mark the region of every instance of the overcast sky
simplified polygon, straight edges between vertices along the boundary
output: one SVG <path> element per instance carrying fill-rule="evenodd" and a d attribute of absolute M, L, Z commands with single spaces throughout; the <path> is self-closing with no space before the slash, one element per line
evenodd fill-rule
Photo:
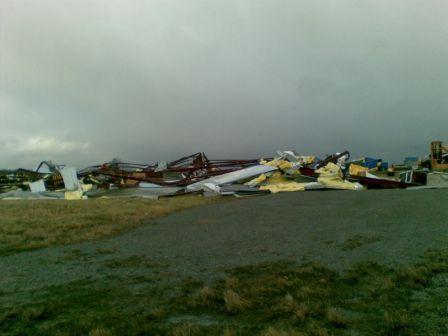
<path fill-rule="evenodd" d="M 0 167 L 34 166 L 41 160 L 47 159 L 83 167 L 89 164 L 105 162 L 115 157 L 134 162 L 169 160 L 203 150 L 211 158 L 249 158 L 270 155 L 277 149 L 294 149 L 301 153 L 323 155 L 347 149 L 355 156 L 378 156 L 388 160 L 402 160 L 404 156 L 427 154 L 430 140 L 440 139 L 448 142 L 448 0 L 238 0 L 0 0 Z"/>

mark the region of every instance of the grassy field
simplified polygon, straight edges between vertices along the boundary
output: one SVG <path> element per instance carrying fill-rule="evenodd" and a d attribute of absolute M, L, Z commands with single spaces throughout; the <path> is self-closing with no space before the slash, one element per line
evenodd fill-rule
<path fill-rule="evenodd" d="M 153 242 L 143 247 L 145 251 L 127 253 L 130 244 L 121 245 L 123 239 L 132 241 L 131 233 L 113 238 L 115 243 L 104 249 L 98 248 L 101 238 L 118 234 L 166 214 L 198 205 L 223 200 L 194 197 L 177 197 L 158 201 L 135 199 L 90 200 L 76 202 L 52 201 L 0 202 L 0 241 L 2 245 L 0 260 L 5 286 L 0 287 L 0 335 L 77 335 L 100 336 L 118 335 L 233 336 L 257 335 L 261 336 L 400 335 L 448 335 L 448 251 L 440 248 L 428 251 L 419 258 L 392 266 L 370 261 L 355 263 L 342 271 L 330 265 L 313 261 L 301 262 L 296 259 L 279 259 L 266 262 L 254 262 L 243 266 L 217 269 L 213 276 L 193 277 L 174 272 L 169 266 L 166 250 L 157 260 Z M 168 225 L 176 231 L 191 225 L 180 238 L 192 243 L 195 250 L 208 235 L 217 243 L 236 232 L 252 242 L 266 224 L 269 235 L 260 235 L 254 245 L 258 248 L 274 239 L 276 233 L 285 231 L 288 225 L 295 226 L 293 218 L 300 214 L 297 226 L 303 226 L 312 220 L 304 220 L 300 205 L 309 213 L 313 209 L 320 211 L 314 199 L 326 197 L 330 215 L 309 228 L 317 239 L 329 231 L 340 242 L 328 244 L 345 255 L 358 254 L 364 249 L 382 246 L 381 251 L 386 255 L 385 247 L 394 237 L 403 235 L 403 231 L 392 231 L 402 221 L 408 230 L 422 227 L 409 225 L 416 215 L 424 213 L 414 205 L 429 199 L 434 194 L 396 193 L 397 200 L 404 198 L 403 204 L 413 203 L 402 211 L 409 217 L 395 215 L 386 220 L 387 230 L 380 230 L 372 224 L 366 232 L 349 230 L 360 228 L 358 209 L 365 209 L 373 200 L 376 213 L 387 210 L 392 196 L 382 203 L 385 193 L 366 193 L 363 208 L 341 199 L 341 194 L 314 194 L 256 198 L 240 202 L 205 206 L 167 217 L 154 225 L 149 224 L 135 231 L 147 242 L 160 229 L 164 234 L 155 239 L 167 239 L 172 233 Z M 421 224 L 432 238 L 415 235 L 415 245 L 426 243 L 426 250 L 432 246 L 431 240 L 440 236 L 436 222 L 445 222 L 445 207 L 428 208 L 425 204 L 425 209 L 436 217 Z M 63 266 L 57 269 L 65 272 L 75 265 L 77 278 L 40 286 L 41 276 L 35 280 L 34 273 L 40 272 L 59 276 L 59 272 L 50 273 L 51 263 Z M 335 210 L 340 209 L 346 218 L 355 218 L 353 224 L 345 226 L 346 235 L 340 236 L 334 225 L 342 221 Z M 185 265 L 187 249 L 181 250 L 170 262 L 181 268 Z M 282 207 L 277 215 L 274 209 L 282 204 L 290 210 L 289 221 L 281 222 L 288 215 Z M 67 247 L 61 245 L 86 240 L 98 240 L 90 243 Z M 211 258 L 210 245 L 205 245 L 203 262 Z M 20 268 L 30 268 L 31 263 L 40 265 L 28 273 L 22 273 Z M 274 226 L 268 220 L 268 212 L 277 220 Z M 287 232 L 296 238 L 304 230 Z M 249 227 L 249 221 L 254 223 L 254 231 L 243 231 Z M 94 273 L 79 274 L 84 269 L 95 269 Z M 242 249 L 246 245 L 239 240 L 236 250 Z M 251 212 L 246 209 L 266 210 L 262 213 Z M 344 193 L 346 198 L 355 197 L 353 193 Z M 217 231 L 224 226 L 231 232 Z M 46 250 L 38 250 L 53 245 L 60 245 Z M 195 232 L 194 237 L 188 237 L 187 232 Z M 386 221 L 382 215 L 376 221 Z M 246 251 L 252 251 L 252 246 L 246 246 Z M 310 213 L 310 219 L 319 218 Z M 240 220 L 247 211 L 247 218 Z M 239 219 L 234 226 L 229 225 Z"/>
<path fill-rule="evenodd" d="M 0 255 L 10 254 L 14 252 L 39 248 L 60 244 L 65 244 L 82 241 L 96 239 L 115 234 L 134 228 L 149 220 L 191 207 L 217 201 L 217 199 L 207 199 L 197 196 L 180 196 L 180 197 L 160 199 L 156 201 L 140 198 L 97 199 L 74 201 L 54 200 L 6 201 L 0 202 Z"/>
<path fill-rule="evenodd" d="M 267 263 L 228 270 L 227 276 L 208 286 L 189 278 L 185 278 L 175 286 L 162 285 L 155 277 L 116 278 L 106 283 L 78 282 L 52 288 L 44 293 L 30 306 L 10 308 L 0 316 L 0 330 L 3 335 L 160 335 L 184 336 L 209 335 L 316 336 L 339 335 L 445 335 L 448 327 L 447 309 L 448 295 L 447 286 L 448 254 L 443 252 L 434 252 L 426 254 L 419 263 L 396 269 L 391 269 L 372 263 L 359 264 L 341 274 L 323 265 L 313 263 L 302 265 L 286 262 Z M 134 258 L 115 263 L 112 267 L 135 267 L 147 261 Z"/>

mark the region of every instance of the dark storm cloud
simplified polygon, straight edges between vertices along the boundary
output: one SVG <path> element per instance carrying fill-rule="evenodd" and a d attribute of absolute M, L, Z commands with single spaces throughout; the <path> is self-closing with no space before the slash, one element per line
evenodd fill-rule
<path fill-rule="evenodd" d="M 399 160 L 406 155 L 425 155 L 431 139 L 448 140 L 446 129 L 448 122 L 448 80 L 446 62 L 448 54 L 448 5 L 442 0 L 309 1 L 175 0 L 122 1 L 0 0 L 0 166 L 34 165 L 40 159 L 52 159 L 80 166 L 117 157 L 134 161 L 170 159 L 197 151 L 205 151 L 212 157 L 240 157 L 270 155 L 278 148 L 296 149 L 304 154 L 315 153 L 322 155 L 347 148 L 357 155 L 381 155 L 387 159 Z"/>

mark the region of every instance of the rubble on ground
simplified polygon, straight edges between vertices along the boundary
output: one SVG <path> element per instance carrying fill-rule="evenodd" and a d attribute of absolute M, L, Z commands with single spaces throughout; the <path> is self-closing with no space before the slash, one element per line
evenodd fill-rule
<path fill-rule="evenodd" d="M 369 189 L 391 189 L 448 188 L 448 148 L 439 141 L 431 142 L 430 153 L 426 158 L 408 157 L 400 164 L 390 165 L 379 158 L 367 157 L 351 160 L 349 151 L 333 154 L 321 159 L 314 155 L 303 155 L 291 150 L 277 151 L 273 158 L 265 158 L 238 160 L 211 160 L 203 153 L 198 153 L 170 162 L 162 161 L 152 164 L 125 163 L 115 159 L 107 163 L 91 166 L 78 171 L 73 167 L 55 164 L 50 161 L 42 161 L 36 169 L 0 170 L 0 199 L 59 199 L 74 200 L 98 197 L 144 197 L 156 199 L 162 197 L 199 193 L 206 196 L 233 195 L 238 197 L 270 193 L 327 190 L 346 190 L 359 191 Z"/>

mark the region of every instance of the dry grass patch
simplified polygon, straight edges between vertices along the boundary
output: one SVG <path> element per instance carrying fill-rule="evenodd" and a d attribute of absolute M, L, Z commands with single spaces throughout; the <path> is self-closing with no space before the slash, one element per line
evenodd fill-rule
<path fill-rule="evenodd" d="M 186 323 L 175 327 L 172 329 L 171 334 L 173 336 L 195 336 L 200 334 L 200 328 L 197 326 L 190 323 Z"/>
<path fill-rule="evenodd" d="M 237 332 L 233 329 L 228 327 L 225 327 L 223 331 L 223 336 L 237 336 Z"/>
<path fill-rule="evenodd" d="M 111 336 L 113 335 L 109 330 L 102 328 L 94 328 L 89 334 L 89 336 Z"/>
<path fill-rule="evenodd" d="M 244 310 L 250 306 L 250 302 L 245 299 L 244 299 L 237 293 L 230 289 L 224 291 L 224 299 L 225 305 L 227 312 L 232 313 L 236 313 Z"/>
<path fill-rule="evenodd" d="M 301 332 L 297 331 L 289 331 L 278 329 L 274 327 L 271 326 L 261 333 L 261 336 L 305 336 L 305 334 Z"/>
<path fill-rule="evenodd" d="M 42 320 L 45 319 L 45 311 L 44 307 L 31 307 L 24 309 L 21 315 L 21 318 L 25 321 L 29 323 L 31 323 L 34 321 Z"/>
<path fill-rule="evenodd" d="M 411 266 L 405 267 L 399 270 L 397 276 L 397 282 L 401 282 L 405 281 L 415 286 L 423 286 L 427 285 L 431 278 L 432 272 L 428 267 L 421 265 Z"/>
<path fill-rule="evenodd" d="M 311 311 L 309 306 L 302 302 L 296 307 L 296 308 L 294 311 L 294 315 L 299 322 L 302 322 L 310 315 Z"/>
<path fill-rule="evenodd" d="M 318 280 L 317 280 L 315 284 L 311 285 L 305 285 L 301 287 L 300 288 L 296 293 L 297 297 L 301 300 L 305 300 L 313 298 L 321 298 L 325 297 L 329 289 L 322 286 L 321 285 Z"/>
<path fill-rule="evenodd" d="M 187 305 L 193 309 L 198 308 L 210 309 L 217 306 L 222 303 L 222 298 L 217 290 L 211 287 L 205 286 L 198 290 L 191 299 L 188 300 Z"/>
<path fill-rule="evenodd" d="M 0 255 L 19 251 L 45 247 L 58 244 L 64 244 L 101 238 L 105 236 L 113 235 L 141 225 L 149 220 L 164 216 L 177 211 L 208 203 L 219 202 L 222 198 L 206 198 L 190 195 L 156 200 L 134 198 L 108 199 L 92 199 L 85 201 L 44 200 L 22 201 L 0 201 Z"/>
<path fill-rule="evenodd" d="M 328 307 L 326 313 L 326 317 L 328 321 L 332 324 L 336 326 L 343 327 L 347 326 L 351 321 L 350 320 L 342 309 L 334 307 Z"/>
<path fill-rule="evenodd" d="M 214 306 L 218 298 L 218 294 L 216 290 L 212 288 L 205 286 L 207 287 L 203 287 L 199 292 L 198 295 L 195 300 L 195 304 L 202 307 L 210 307 Z"/>
<path fill-rule="evenodd" d="M 286 313 L 291 312 L 293 312 L 297 307 L 297 303 L 293 297 L 290 293 L 287 293 L 282 299 L 279 303 L 278 308 L 281 311 Z"/>
<path fill-rule="evenodd" d="M 166 317 L 167 313 L 164 307 L 158 307 L 153 309 L 150 312 L 147 317 L 149 320 L 160 320 Z"/>
<path fill-rule="evenodd" d="M 232 277 L 227 277 L 225 280 L 225 284 L 226 288 L 231 289 L 237 288 L 239 284 L 239 279 L 237 277 L 231 276 Z"/>

